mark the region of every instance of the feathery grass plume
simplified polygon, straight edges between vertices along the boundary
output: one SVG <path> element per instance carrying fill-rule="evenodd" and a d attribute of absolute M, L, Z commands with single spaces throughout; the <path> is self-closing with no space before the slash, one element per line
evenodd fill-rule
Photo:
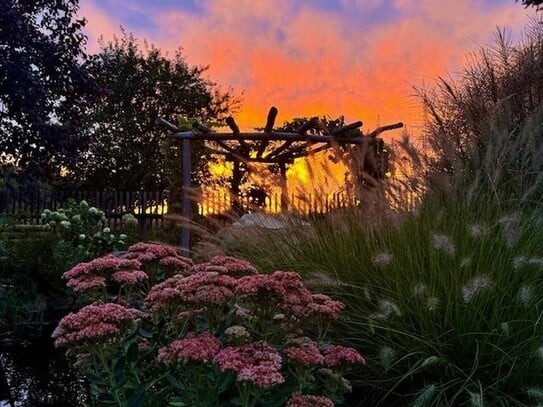
<path fill-rule="evenodd" d="M 388 300 L 381 300 L 378 307 L 379 311 L 378 313 L 371 314 L 368 318 L 375 320 L 385 320 L 393 314 L 397 316 L 401 316 L 401 312 L 398 306 L 392 301 L 387 299 Z"/>
<path fill-rule="evenodd" d="M 542 268 L 543 266 L 543 258 L 537 257 L 518 256 L 513 258 L 512 262 L 514 270 L 518 270 L 524 267 L 529 266 L 533 266 L 538 268 Z"/>
<path fill-rule="evenodd" d="M 520 288 L 518 296 L 521 302 L 525 304 L 527 304 L 531 302 L 532 298 L 532 289 L 530 286 L 524 285 Z"/>
<path fill-rule="evenodd" d="M 469 257 L 463 257 L 461 261 L 459 266 L 462 268 L 463 268 L 471 266 L 472 262 L 472 259 Z"/>
<path fill-rule="evenodd" d="M 508 247 L 514 247 L 519 237 L 520 230 L 519 229 L 519 214 L 511 214 L 513 215 L 508 215 L 501 218 L 497 221 L 501 224 L 505 240 Z"/>
<path fill-rule="evenodd" d="M 418 283 L 414 285 L 412 290 L 413 294 L 417 296 L 424 295 L 427 291 L 427 286 L 423 283 Z"/>
<path fill-rule="evenodd" d="M 314 272 L 309 274 L 308 278 L 304 280 L 305 285 L 309 288 L 337 287 L 339 282 L 330 276 L 330 275 L 323 272 Z"/>
<path fill-rule="evenodd" d="M 432 399 L 436 392 L 437 388 L 438 387 L 434 384 L 430 384 L 432 385 L 428 385 L 421 390 L 416 399 L 412 402 L 411 407 L 425 407 L 429 406 Z"/>
<path fill-rule="evenodd" d="M 431 238 L 432 244 L 434 248 L 445 253 L 449 255 L 454 255 L 456 252 L 456 247 L 451 237 L 443 234 L 432 233 Z"/>
<path fill-rule="evenodd" d="M 519 269 L 527 263 L 527 257 L 525 256 L 517 256 L 512 259 L 512 265 L 515 270 L 517 270 Z"/>
<path fill-rule="evenodd" d="M 484 402 L 484 398 L 482 393 L 480 393 L 468 392 L 470 397 L 470 406 L 473 407 L 484 407 L 485 403 Z"/>
<path fill-rule="evenodd" d="M 525 391 L 528 396 L 536 401 L 543 402 L 543 389 L 541 388 L 534 387 L 530 388 Z"/>
<path fill-rule="evenodd" d="M 536 353 L 538 357 L 542 362 L 543 360 L 543 345 L 537 348 Z"/>
<path fill-rule="evenodd" d="M 467 285 L 462 288 L 462 295 L 463 299 L 466 304 L 471 302 L 475 297 L 485 290 L 492 286 L 493 283 L 491 278 L 487 276 L 476 276 L 469 281 Z"/>
<path fill-rule="evenodd" d="M 488 232 L 488 227 L 484 225 L 480 224 L 473 224 L 469 226 L 470 234 L 473 238 L 477 238 L 484 237 Z"/>
<path fill-rule="evenodd" d="M 428 310 L 429 311 L 435 311 L 439 306 L 440 302 L 438 298 L 436 297 L 431 297 L 427 299 L 426 306 Z"/>
<path fill-rule="evenodd" d="M 377 266 L 386 266 L 390 264 L 392 260 L 392 255 L 385 251 L 384 252 L 380 252 L 375 254 L 372 258 L 372 263 Z"/>
<path fill-rule="evenodd" d="M 385 370 L 389 370 L 396 357 L 396 351 L 392 348 L 388 346 L 384 346 L 380 349 L 379 354 L 379 360 Z"/>

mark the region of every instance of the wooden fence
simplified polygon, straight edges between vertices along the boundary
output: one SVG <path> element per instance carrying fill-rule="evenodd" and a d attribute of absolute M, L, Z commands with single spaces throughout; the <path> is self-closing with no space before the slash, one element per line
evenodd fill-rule
<path fill-rule="evenodd" d="M 291 193 L 287 198 L 287 208 L 281 208 L 281 193 L 275 193 L 262 197 L 242 196 L 236 198 L 235 203 L 232 196 L 227 191 L 219 189 L 208 189 L 202 194 L 198 208 L 199 214 L 203 216 L 220 214 L 229 211 L 232 207 L 237 205 L 243 211 L 261 211 L 265 213 L 279 213 L 287 211 L 301 215 L 316 214 L 323 214 L 335 208 L 341 208 L 358 204 L 358 200 L 344 192 L 321 194 L 315 193 L 299 194 Z"/>
<path fill-rule="evenodd" d="M 89 204 L 104 211 L 110 227 L 114 228 L 120 225 L 122 216 L 128 213 L 133 214 L 139 221 L 141 231 L 148 230 L 162 225 L 168 209 L 167 204 L 169 191 L 129 191 L 107 190 L 96 191 L 76 190 L 50 190 L 46 191 L 38 189 L 29 190 L 22 192 L 5 189 L 0 191 L 0 216 L 14 219 L 17 223 L 28 224 L 41 224 L 41 214 L 45 209 L 56 210 L 64 206 L 70 199 L 76 201 L 86 200 Z M 267 213 L 278 213 L 284 211 L 281 207 L 281 198 L 279 193 L 273 194 L 255 199 L 254 196 L 238 197 L 235 205 L 230 194 L 223 189 L 208 189 L 199 196 L 198 214 L 203 217 L 220 217 L 226 213 L 232 214 L 232 208 L 238 208 L 237 215 L 249 211 L 261 211 Z M 331 210 L 360 204 L 360 200 L 344 192 L 323 194 L 310 193 L 304 194 L 289 194 L 288 199 L 288 211 L 302 215 L 327 213 Z M 416 199 L 409 203 L 409 209 L 415 206 Z"/>
<path fill-rule="evenodd" d="M 22 192 L 5 189 L 0 191 L 0 216 L 11 218 L 22 224 L 41 224 L 41 214 L 45 209 L 54 210 L 61 209 L 70 199 L 79 202 L 84 199 L 91 205 L 104 211 L 108 222 L 108 226 L 115 228 L 120 225 L 123 214 L 132 213 L 139 221 L 141 229 L 149 229 L 163 224 L 164 215 L 167 211 L 167 191 L 128 191 L 106 190 L 97 191 L 75 190 L 54 190 L 44 191 L 37 188 Z"/>

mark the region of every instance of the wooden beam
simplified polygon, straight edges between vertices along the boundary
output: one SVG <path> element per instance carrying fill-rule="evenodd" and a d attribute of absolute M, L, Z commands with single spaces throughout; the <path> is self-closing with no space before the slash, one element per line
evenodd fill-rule
<path fill-rule="evenodd" d="M 218 133 L 214 132 L 205 134 L 196 134 L 193 132 L 177 132 L 168 135 L 171 137 L 181 139 L 202 140 L 207 141 L 224 141 L 237 140 L 241 139 L 255 141 L 259 140 L 274 141 L 289 141 L 294 142 L 298 141 L 331 143 L 335 142 L 341 144 L 361 144 L 366 136 L 362 136 L 345 139 L 337 139 L 332 136 L 324 135 L 320 135 L 302 134 L 285 132 L 259 133 L 255 132 L 249 133 L 240 133 L 236 135 L 229 133 Z"/>
<path fill-rule="evenodd" d="M 172 123 L 166 120 L 161 118 L 157 118 L 155 122 L 156 125 L 161 125 L 168 128 L 171 131 L 175 132 L 179 132 L 179 128 Z"/>
<path fill-rule="evenodd" d="M 196 122 L 193 123 L 193 128 L 203 134 L 206 135 L 210 133 L 214 133 L 211 129 L 204 125 L 200 123 Z"/>
<path fill-rule="evenodd" d="M 273 130 L 274 125 L 276 117 L 277 117 L 278 111 L 276 107 L 271 107 L 268 114 L 266 124 L 264 128 L 264 132 L 267 133 L 271 133 Z M 256 156 L 260 158 L 261 158 L 264 152 L 268 146 L 270 141 L 264 140 L 258 145 L 257 153 Z"/>
<path fill-rule="evenodd" d="M 319 122 L 319 118 L 317 117 L 312 117 L 309 121 L 303 124 L 297 128 L 295 132 L 299 134 L 303 134 L 308 130 L 317 126 Z"/>
<path fill-rule="evenodd" d="M 368 134 L 367 137 L 374 138 L 381 134 L 383 132 L 396 129 L 401 128 L 404 126 L 402 122 L 398 122 L 398 123 L 383 126 L 379 127 L 373 131 Z"/>
<path fill-rule="evenodd" d="M 286 141 L 280 146 L 279 146 L 274 150 L 267 155 L 266 158 L 268 158 L 272 159 L 276 157 L 284 151 L 288 149 L 293 143 L 292 141 Z"/>
<path fill-rule="evenodd" d="M 274 125 L 278 112 L 277 108 L 275 107 L 271 107 L 268 114 L 266 124 L 264 130 L 265 133 L 269 133 L 272 132 Z"/>
<path fill-rule="evenodd" d="M 331 135 L 336 136 L 336 137 L 341 136 L 348 132 L 356 129 L 361 127 L 363 125 L 362 121 L 358 121 L 353 123 L 352 123 L 341 128 L 333 131 Z"/>
<path fill-rule="evenodd" d="M 233 117 L 229 116 L 230 117 L 227 117 L 225 121 L 232 131 L 233 134 L 239 134 L 240 132 L 239 128 L 235 121 Z"/>

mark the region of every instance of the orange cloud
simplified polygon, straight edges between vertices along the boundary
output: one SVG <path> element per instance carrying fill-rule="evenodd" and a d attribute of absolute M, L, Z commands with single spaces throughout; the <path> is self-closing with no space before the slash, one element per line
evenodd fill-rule
<path fill-rule="evenodd" d="M 171 53 L 181 45 L 190 64 L 211 65 L 208 74 L 211 80 L 244 92 L 243 108 L 236 117 L 242 127 L 262 126 L 269 107 L 275 104 L 280 110 L 279 122 L 298 116 L 326 115 L 345 115 L 349 121 L 360 120 L 365 122 L 365 130 L 380 124 L 402 121 L 412 125 L 419 123 L 421 112 L 412 95 L 411 86 L 459 69 L 466 53 L 488 42 L 496 26 L 507 26 L 517 29 L 527 21 L 526 10 L 512 1 L 501 6 L 490 6 L 482 0 L 407 0 L 337 1 L 337 8 L 312 8 L 312 3 L 283 0 L 271 2 L 248 0 L 199 0 L 200 13 L 193 13 L 172 7 L 168 9 L 153 8 L 151 1 L 144 13 L 162 30 L 151 35 L 137 26 L 125 26 L 139 38 L 145 38 Z M 109 38 L 117 31 L 123 17 L 106 13 L 97 0 L 82 1 L 81 14 L 87 18 L 91 44 L 100 33 Z M 384 5 L 396 11 L 398 17 L 373 23 L 361 22 L 366 14 Z M 116 2 L 133 8 L 138 7 L 125 0 Z"/>

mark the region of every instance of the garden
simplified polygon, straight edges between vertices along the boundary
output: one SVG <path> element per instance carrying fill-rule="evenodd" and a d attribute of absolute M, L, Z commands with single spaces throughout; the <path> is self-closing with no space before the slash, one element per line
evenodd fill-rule
<path fill-rule="evenodd" d="M 492 45 L 480 49 L 457 76 L 437 79 L 433 86 L 415 88 L 416 97 L 427 113 L 419 135 L 406 130 L 397 142 L 383 143 L 378 131 L 366 134 L 340 119 L 296 118 L 274 131 L 288 138 L 244 140 L 231 116 L 241 101 L 201 77 L 203 69 L 189 67 L 179 53 L 172 62 L 151 45 L 142 51 L 134 37 L 125 33 L 81 65 L 84 53 L 57 61 L 59 67 L 72 64 L 69 91 L 85 102 L 60 97 L 57 103 L 44 103 L 64 93 L 59 79 L 47 84 L 51 93 L 29 107 L 22 98 L 1 111 L 1 130 L 14 136 L 1 139 L 0 192 L 20 197 L 34 190 L 45 196 L 53 190 L 70 187 L 81 192 L 43 209 L 35 219 L 19 203 L 7 204 L 0 195 L 0 373 L 0 406 L 170 406 L 313 407 L 354 406 L 500 406 L 535 407 L 543 404 L 543 186 L 543 24 L 537 19 L 526 25 L 521 40 L 513 41 L 500 29 Z M 325 144 L 328 167 L 319 162 L 319 171 L 335 171 L 332 164 L 342 163 L 353 199 L 313 211 L 287 207 L 286 172 L 295 159 L 316 154 L 304 136 Z M 152 227 L 142 227 L 147 211 L 122 200 L 101 208 L 91 191 L 105 188 L 121 190 L 168 190 L 168 214 Z M 240 195 L 256 189 L 250 161 L 290 153 L 288 160 L 270 163 L 269 177 L 281 191 L 280 212 L 244 201 Z M 211 182 L 231 194 L 219 224 L 196 209 L 205 189 Z M 59 12 L 50 5 L 24 13 L 28 26 L 43 24 L 54 33 Z M 168 117 L 171 132 L 193 140 L 189 164 L 181 142 L 155 123 L 157 117 Z M 78 1 L 68 1 L 62 13 L 66 32 L 77 32 L 85 22 L 70 22 Z M 225 122 L 237 143 L 203 138 Z M 173 94 L 172 81 L 184 81 L 187 93 L 162 102 L 152 96 Z M 298 196 L 329 195 L 316 178 L 310 180 L 312 192 L 297 191 Z M 42 119 L 51 114 L 76 120 L 64 129 Z M 0 14 L 22 12 L 16 0 L 0 5 Z M 273 108 L 260 134 L 271 134 L 277 109 Z M 84 37 L 73 36 L 65 46 L 80 51 Z M 138 145 L 132 136 L 147 131 L 153 142 Z M 229 167 L 232 173 L 221 178 L 208 165 Z M 360 155 L 359 138 L 377 148 Z M 247 212 L 256 220 L 247 227 L 239 222 Z M 78 126 L 94 130 L 92 143 Z M 41 49 L 28 55 L 43 63 Z M 159 198 L 148 198 L 150 208 L 160 205 Z M 53 130 L 59 133 L 57 142 L 46 138 Z M 29 117 L 26 108 L 46 116 Z"/>

